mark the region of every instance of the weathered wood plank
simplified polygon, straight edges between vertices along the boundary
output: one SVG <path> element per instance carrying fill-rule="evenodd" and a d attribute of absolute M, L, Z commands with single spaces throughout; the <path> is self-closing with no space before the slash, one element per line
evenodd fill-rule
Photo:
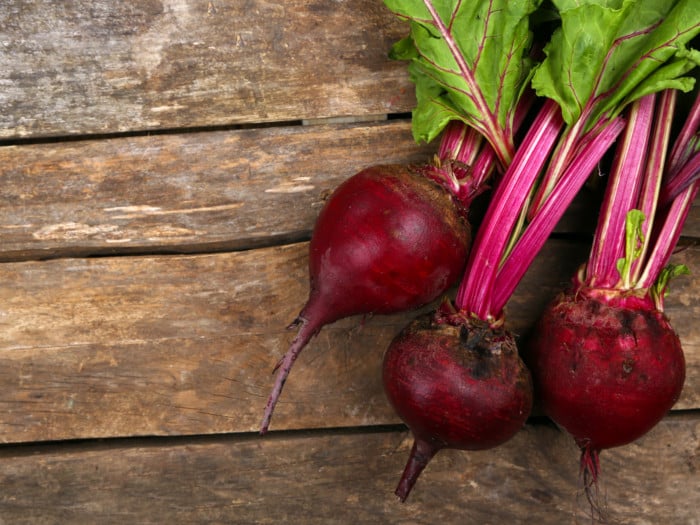
<path fill-rule="evenodd" d="M 204 256 L 75 259 L 0 265 L 0 339 L 0 383 L 4 392 L 0 410 L 2 441 L 27 441 L 76 437 L 145 434 L 213 433 L 234 430 L 252 430 L 258 425 L 267 390 L 271 387 L 271 370 L 291 336 L 283 328 L 299 311 L 306 282 L 306 244 L 254 251 Z M 399 327 L 395 318 L 381 318 L 356 332 L 357 318 L 341 323 L 318 338 L 317 344 L 302 356 L 300 380 L 290 381 L 289 395 L 276 428 L 313 426 L 319 423 L 315 409 L 328 416 L 327 425 L 335 426 L 377 421 L 376 408 L 381 422 L 389 416 L 376 381 L 377 345 L 385 345 Z M 299 418 L 285 426 L 289 413 L 297 413 Z M 297 412 L 312 403 L 316 408 L 302 415 Z"/>
<path fill-rule="evenodd" d="M 10 524 L 98 523 L 306 523 L 310 524 L 385 523 L 492 525 L 499 523 L 557 525 L 564 523 L 590 523 L 588 503 L 582 493 L 578 471 L 578 454 L 570 438 L 552 427 L 527 425 L 513 440 L 493 450 L 476 452 L 441 451 L 426 469 L 405 504 L 398 503 L 392 494 L 411 444 L 408 432 L 341 433 L 168 442 L 158 440 L 55 447 L 6 448 L 0 451 L 0 484 L 0 518 Z M 700 516 L 696 503 L 700 498 L 697 473 L 700 468 L 700 419 L 695 415 L 668 417 L 639 442 L 602 453 L 601 489 L 608 523 L 620 525 L 648 525 L 652 524 L 697 525 Z"/>
<path fill-rule="evenodd" d="M 215 248 L 231 250 L 294 239 L 309 233 L 326 195 L 357 170 L 375 163 L 426 162 L 432 149 L 414 143 L 408 121 L 392 121 L 372 124 L 279 127 L 266 129 L 140 137 L 17 146 L 0 148 L 0 258 L 5 260 L 135 251 L 203 251 Z"/>
<path fill-rule="evenodd" d="M 132 0 L 115 3 L 107 0 L 82 0 L 65 3 L 37 3 L 26 0 L 5 1 L 0 12 L 0 29 L 3 51 L 0 55 L 0 138 L 34 137 L 52 135 L 106 133 L 151 129 L 225 125 L 352 115 L 383 114 L 410 111 L 414 97 L 405 64 L 387 59 L 390 44 L 405 35 L 406 27 L 378 2 L 371 0 L 341 2 L 326 0 L 277 2 L 226 0 L 187 2 L 172 0 Z"/>
<path fill-rule="evenodd" d="M 279 127 L 263 129 L 165 135 L 0 147 L 0 260 L 24 260 L 49 257 L 142 252 L 191 252 L 213 250 L 235 250 L 296 240 L 308 236 L 325 197 L 346 178 L 363 167 L 378 163 L 427 162 L 436 146 L 414 144 L 408 121 L 386 121 L 369 124 Z M 597 218 L 595 197 L 584 190 L 557 227 L 558 232 L 592 232 Z M 683 233 L 700 237 L 700 206 L 695 206 Z"/>
<path fill-rule="evenodd" d="M 1 264 L 0 275 L 0 442 L 17 442 L 112 436 L 195 434 L 257 430 L 264 402 L 272 383 L 271 369 L 293 336 L 283 328 L 299 311 L 307 292 L 307 243 L 279 247 L 213 255 L 73 259 Z M 285 389 L 273 421 L 273 429 L 357 426 L 398 422 L 384 398 L 380 377 L 380 361 L 387 344 L 413 314 L 376 317 L 362 324 L 359 318 L 347 319 L 325 328 L 300 357 Z M 525 333 L 555 290 L 565 283 L 587 251 L 583 245 L 553 241 L 540 256 L 511 302 L 508 313 L 510 326 L 517 334 Z M 684 277 L 677 282 L 668 309 L 684 341 L 688 368 L 686 388 L 677 408 L 700 408 L 700 332 L 695 321 L 699 315 L 698 277 Z M 700 248 L 690 248 L 677 257 L 693 268 L 700 268 Z"/>

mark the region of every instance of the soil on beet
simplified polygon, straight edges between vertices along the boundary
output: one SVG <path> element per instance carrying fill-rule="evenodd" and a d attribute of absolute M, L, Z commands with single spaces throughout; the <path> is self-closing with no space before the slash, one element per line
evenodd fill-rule
<path fill-rule="evenodd" d="M 529 343 L 525 358 L 533 373 L 536 396 L 544 411 L 575 438 L 580 447 L 598 451 L 626 444 L 639 438 L 659 422 L 680 397 L 685 375 L 685 362 L 679 338 L 664 315 L 641 301 L 604 300 L 581 293 L 561 295 L 546 309 Z"/>
<path fill-rule="evenodd" d="M 408 325 L 394 340 L 385 354 L 383 365 L 383 381 L 387 397 L 397 413 L 412 431 L 415 442 L 395 494 L 404 501 L 420 474 L 434 455 L 443 448 L 467 450 L 479 450 L 491 448 L 506 442 L 523 426 L 532 409 L 532 383 L 529 372 L 520 358 L 512 336 L 503 329 L 492 330 L 485 323 L 462 321 L 456 324 L 440 321 L 433 312 L 419 317 Z"/>

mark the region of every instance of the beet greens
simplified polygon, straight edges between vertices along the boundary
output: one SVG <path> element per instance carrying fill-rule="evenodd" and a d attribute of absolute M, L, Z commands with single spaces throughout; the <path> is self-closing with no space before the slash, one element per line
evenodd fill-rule
<path fill-rule="evenodd" d="M 409 71 L 416 86 L 417 105 L 413 111 L 413 127 L 415 140 L 432 141 L 450 121 L 462 121 L 488 140 L 503 169 L 509 165 L 515 152 L 515 134 L 522 109 L 532 102 L 527 90 L 534 63 L 531 57 L 533 37 L 529 24 L 531 16 L 542 0 L 501 0 L 461 2 L 456 1 L 438 2 L 418 0 L 385 0 L 386 6 L 401 18 L 411 22 L 410 35 L 393 46 L 392 53 L 393 58 L 410 60 Z"/>
<path fill-rule="evenodd" d="M 430 234 L 441 213 L 445 222 L 452 225 L 456 213 L 466 222 L 469 205 L 486 187 L 493 173 L 504 170 L 513 158 L 514 135 L 533 99 L 531 93 L 525 94 L 531 66 L 528 56 L 532 40 L 527 18 L 539 2 L 518 0 L 506 11 L 486 2 L 475 2 L 476 11 L 465 4 L 452 11 L 453 20 L 444 20 L 431 2 L 387 2 L 401 17 L 416 9 L 426 17 L 422 25 L 413 25 L 410 37 L 399 42 L 392 48 L 392 57 L 412 60 L 409 69 L 422 68 L 430 74 L 414 75 L 418 105 L 412 118 L 415 139 L 431 141 L 442 133 L 440 148 L 434 162 L 404 169 L 403 181 L 396 183 L 397 169 L 377 167 L 361 171 L 336 190 L 324 207 L 315 226 L 310 246 L 310 293 L 306 304 L 291 325 L 299 330 L 286 353 L 275 368 L 277 375 L 263 415 L 261 434 L 267 433 L 273 412 L 292 366 L 305 345 L 325 325 L 350 315 L 379 313 L 388 314 L 419 307 L 437 298 L 454 284 L 465 264 L 470 235 L 463 232 L 448 238 Z M 456 210 L 443 203 L 430 210 L 421 204 L 435 199 L 415 190 L 420 184 L 406 181 L 417 176 L 436 182 L 454 198 Z M 455 23 L 467 29 L 476 28 L 481 36 L 476 48 L 471 40 L 450 32 Z M 404 242 L 395 244 L 396 231 L 418 234 Z M 493 67 L 499 68 L 496 93 L 493 97 Z M 369 170 L 373 188 L 361 188 Z M 406 287 L 422 287 L 411 294 L 404 293 Z M 451 259 L 451 267 L 446 271 L 443 262 L 445 258 Z M 471 20 L 473 16 L 484 16 L 484 22 Z M 446 38 L 432 38 L 436 32 Z"/>
<path fill-rule="evenodd" d="M 561 17 L 561 25 L 544 48 L 545 60 L 535 67 L 532 84 L 539 96 L 546 98 L 495 189 L 483 221 L 477 233 L 454 304 L 444 303 L 429 322 L 423 319 L 409 325 L 391 344 L 384 361 L 384 384 L 389 400 L 414 434 L 415 442 L 396 494 L 404 500 L 419 475 L 436 452 L 443 448 L 478 449 L 501 443 L 514 434 L 528 416 L 528 384 L 520 370 L 518 353 L 505 348 L 515 348 L 514 338 L 504 327 L 506 303 L 562 214 L 626 124 L 620 113 L 630 104 L 648 94 L 668 88 L 690 89 L 693 80 L 683 76 L 695 65 L 684 45 L 697 33 L 698 15 L 688 1 L 651 10 L 651 1 L 625 2 L 618 9 L 596 2 L 553 1 Z M 438 114 L 451 109 L 451 102 L 468 91 L 469 81 L 455 94 L 444 84 L 443 74 L 457 75 L 460 59 L 441 65 L 427 51 L 455 47 L 450 38 L 453 33 L 467 40 L 476 32 L 457 31 L 462 3 L 440 3 L 446 11 L 440 15 L 431 2 L 425 1 L 423 10 L 413 11 L 412 35 L 418 33 L 416 47 L 419 51 L 412 68 L 419 95 L 428 85 L 433 96 L 428 107 Z M 509 11 L 497 2 L 483 2 L 484 10 L 473 18 L 490 21 L 492 15 Z M 496 380 L 510 393 L 510 402 L 489 392 Z M 489 413 L 480 400 L 484 398 L 495 400 Z M 502 423 L 500 430 L 484 423 L 484 418 Z M 631 16 L 632 10 L 644 6 L 643 13 Z M 432 22 L 433 30 L 415 30 Z M 477 436 L 472 431 L 478 426 L 485 430 Z M 497 150 L 499 141 L 491 137 L 492 144 Z M 419 96 L 419 109 L 427 103 Z M 445 324 L 458 329 L 446 332 Z"/>
<path fill-rule="evenodd" d="M 575 277 L 571 288 L 557 297 L 548 307 L 540 320 L 530 345 L 528 360 L 535 379 L 536 390 L 546 413 L 573 436 L 581 451 L 581 470 L 584 476 L 584 488 L 594 511 L 600 512 L 594 491 L 600 472 L 599 453 L 604 449 L 625 445 L 641 437 L 662 419 L 679 398 L 685 377 L 685 363 L 680 341 L 663 311 L 664 299 L 670 278 L 687 272 L 687 267 L 668 264 L 692 200 L 700 187 L 700 150 L 696 141 L 700 127 L 700 93 L 673 152 L 669 152 L 673 115 L 678 95 L 673 89 L 658 95 L 647 95 L 629 107 L 629 122 L 622 141 L 618 145 L 589 259 Z M 668 185 L 686 188 L 660 202 L 659 195 L 669 195 Z"/>
<path fill-rule="evenodd" d="M 663 299 L 669 280 L 688 269 L 668 264 L 690 206 L 700 187 L 700 103 L 698 98 L 674 142 L 672 119 L 678 93 L 694 89 L 692 73 L 700 58 L 690 44 L 700 31 L 700 6 L 696 0 L 551 0 L 546 8 L 557 13 L 550 30 L 532 34 L 542 16 L 541 0 L 385 0 L 386 7 L 409 24 L 409 35 L 392 46 L 391 57 L 407 61 L 417 100 L 412 121 L 414 139 L 429 142 L 441 136 L 436 158 L 420 166 L 376 166 L 360 171 L 336 189 L 320 214 L 310 244 L 308 301 L 292 324 L 299 332 L 276 368 L 278 373 L 264 413 L 261 434 L 267 431 L 273 411 L 293 363 L 306 344 L 324 325 L 354 314 L 389 314 L 426 305 L 442 295 L 462 276 L 454 300 L 446 299 L 432 312 L 418 317 L 395 337 L 384 356 L 382 372 L 386 397 L 413 434 L 414 443 L 395 494 L 405 501 L 429 461 L 442 449 L 483 450 L 506 442 L 525 424 L 533 403 L 533 386 L 548 415 L 571 433 L 582 450 L 581 463 L 588 496 L 599 474 L 599 451 L 631 441 L 651 428 L 678 399 L 685 375 L 681 343 L 663 313 Z M 574 279 L 574 286 L 545 311 L 527 355 L 532 377 L 506 324 L 507 302 L 576 194 L 605 163 L 605 155 L 618 141 L 589 261 Z M 489 205 L 471 246 L 467 220 L 470 204 L 491 185 Z"/>

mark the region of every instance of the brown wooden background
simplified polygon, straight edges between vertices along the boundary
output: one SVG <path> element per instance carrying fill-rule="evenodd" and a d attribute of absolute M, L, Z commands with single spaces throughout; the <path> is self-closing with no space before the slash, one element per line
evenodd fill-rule
<path fill-rule="evenodd" d="M 434 148 L 413 143 L 407 117 L 414 101 L 404 64 L 388 61 L 386 51 L 406 30 L 377 0 L 200 1 L 184 0 L 39 2 L 12 0 L 0 3 L 0 489 L 0 523 L 467 523 L 589 523 L 577 468 L 578 454 L 571 440 L 542 418 L 534 418 L 510 443 L 485 453 L 441 452 L 424 473 L 406 504 L 398 503 L 392 494 L 410 447 L 410 436 L 390 409 L 381 389 L 379 364 L 389 339 L 415 314 L 344 320 L 325 328 L 301 356 L 284 391 L 268 437 L 256 435 L 274 364 L 292 337 L 284 328 L 303 305 L 307 288 L 306 243 L 322 201 L 338 183 L 369 163 L 426 160 Z M 684 342 L 688 380 L 676 409 L 640 442 L 604 453 L 601 492 L 611 524 L 700 524 L 700 329 L 696 323 L 700 306 L 700 212 L 693 210 L 677 260 L 689 265 L 694 274 L 676 281 L 667 309 Z M 596 209 L 585 193 L 563 220 L 520 287 L 508 310 L 510 328 L 524 334 L 549 298 L 583 260 Z"/>

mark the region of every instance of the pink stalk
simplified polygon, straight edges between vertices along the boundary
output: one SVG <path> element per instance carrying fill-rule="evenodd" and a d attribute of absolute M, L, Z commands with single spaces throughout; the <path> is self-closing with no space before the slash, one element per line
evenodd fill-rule
<path fill-rule="evenodd" d="M 555 186 L 570 160 L 575 157 L 575 150 L 577 149 L 579 140 L 583 134 L 584 119 L 579 119 L 571 126 L 566 128 L 555 149 L 546 171 L 534 195 L 528 211 L 528 219 L 532 219 L 539 210 Z"/>
<path fill-rule="evenodd" d="M 437 155 L 440 161 L 443 162 L 450 160 L 467 165 L 471 165 L 479 152 L 483 138 L 481 134 L 473 128 L 460 121 L 455 120 L 448 123 L 443 133 L 440 143 Z"/>
<path fill-rule="evenodd" d="M 497 159 L 495 150 L 490 147 L 483 147 L 471 167 L 471 176 L 473 180 L 473 184 L 479 189 L 479 193 L 486 189 L 486 184 L 489 178 L 495 169 Z M 534 104 L 536 98 L 534 92 L 528 90 L 520 98 L 516 106 L 513 124 L 514 131 L 517 132 L 523 124 L 528 113 Z"/>
<path fill-rule="evenodd" d="M 473 180 L 473 186 L 481 190 L 486 189 L 485 186 L 492 173 L 493 173 L 496 165 L 496 154 L 490 146 L 483 148 L 471 167 L 471 176 Z"/>
<path fill-rule="evenodd" d="M 661 204 L 666 205 L 675 199 L 679 194 L 692 185 L 697 176 L 700 171 L 700 153 L 697 153 L 689 158 L 669 181 L 664 186 L 661 198 Z"/>
<path fill-rule="evenodd" d="M 653 247 L 639 269 L 635 287 L 639 289 L 650 289 L 656 282 L 663 269 L 667 266 L 680 237 L 685 222 L 693 202 L 700 188 L 700 146 L 697 141 L 700 130 L 700 90 L 696 95 L 692 108 L 672 149 L 666 170 L 666 175 L 660 193 L 659 212 L 649 245 Z M 654 298 L 659 309 L 663 310 L 663 290 L 659 290 Z M 684 188 L 673 197 L 670 190 L 680 179 Z"/>
<path fill-rule="evenodd" d="M 526 201 L 530 191 L 549 155 L 563 124 L 559 107 L 554 101 L 547 99 L 515 155 L 513 161 L 506 171 L 493 196 L 485 217 L 475 239 L 467 266 L 467 271 L 457 293 L 455 304 L 459 309 L 468 311 L 485 320 L 494 320 L 490 308 L 490 294 L 500 262 L 514 226 Z M 472 268 L 479 268 L 478 272 L 471 271 Z"/>
<path fill-rule="evenodd" d="M 670 163 L 669 176 L 671 179 L 675 177 L 678 170 L 686 163 L 693 153 L 697 153 L 700 149 L 698 133 L 700 126 L 700 92 L 696 97 L 690 111 L 678 136 L 670 155 Z"/>
<path fill-rule="evenodd" d="M 595 127 L 582 137 L 562 136 L 558 144 L 559 162 L 565 156 L 569 161 L 549 168 L 548 173 L 560 171 L 553 186 L 526 227 L 521 220 L 527 211 L 528 199 L 564 123 L 558 107 L 547 101 L 543 106 L 494 195 L 481 228 L 477 234 L 467 266 L 465 277 L 457 293 L 456 306 L 472 313 L 481 319 L 496 323 L 501 319 L 503 308 L 567 207 L 576 195 L 606 151 L 613 143 L 624 127 L 624 121 L 620 118 L 613 119 Z M 579 129 L 575 124 L 568 131 Z"/>
<path fill-rule="evenodd" d="M 677 94 L 675 90 L 668 89 L 661 93 L 657 108 L 657 116 L 655 120 L 652 138 L 650 143 L 647 164 L 645 170 L 646 174 L 663 173 L 668 156 L 668 146 L 671 141 L 672 126 Z M 638 280 L 642 267 L 642 262 L 646 257 L 650 244 L 652 226 L 655 222 L 658 201 L 662 186 L 663 177 L 648 176 L 644 178 L 637 208 L 645 215 L 647 228 L 643 239 L 639 258 L 632 262 L 629 284 Z"/>
<path fill-rule="evenodd" d="M 446 188 L 468 209 L 474 198 L 487 189 L 489 180 L 499 166 L 497 153 L 483 135 L 478 130 L 459 120 L 453 120 L 447 124 L 443 132 L 434 165 L 423 168 L 423 173 Z M 532 91 L 526 91 L 517 104 L 513 123 L 516 131 L 524 121 L 528 111 L 534 103 L 536 97 Z"/>
<path fill-rule="evenodd" d="M 464 209 L 468 209 L 473 199 L 487 188 L 486 183 L 493 174 L 497 165 L 496 155 L 490 145 L 481 134 L 461 121 L 452 121 L 446 127 L 443 133 L 438 151 L 433 163 L 420 167 L 416 167 L 423 175 L 444 187 L 458 201 L 463 205 Z"/>
<path fill-rule="evenodd" d="M 526 228 L 499 270 L 492 295 L 491 310 L 499 313 L 504 307 L 559 220 L 598 162 L 613 143 L 624 127 L 624 121 L 620 118 L 616 118 L 586 145 L 563 173 L 558 182 Z"/>
<path fill-rule="evenodd" d="M 623 136 L 623 140 L 619 143 L 600 214 L 606 219 L 598 221 L 586 273 L 587 284 L 594 287 L 613 287 L 618 281 L 617 261 L 625 255 L 625 229 L 627 212 L 637 206 L 644 174 L 648 141 L 653 122 L 655 95 L 652 94 L 632 103 L 628 112 L 629 120 Z"/>
<path fill-rule="evenodd" d="M 662 270 L 667 266 L 679 239 L 686 219 L 695 198 L 700 188 L 700 179 L 693 184 L 674 199 L 667 213 L 664 217 L 660 231 L 656 238 L 643 271 L 638 279 L 635 288 L 640 289 L 648 289 L 652 287 L 658 278 Z M 658 310 L 663 311 L 663 295 L 661 292 L 655 299 Z"/>
<path fill-rule="evenodd" d="M 700 118 L 700 91 L 695 98 L 689 114 L 684 123 L 671 152 L 666 176 L 659 200 L 659 206 L 664 206 L 670 204 L 676 196 L 693 184 L 700 171 Z"/>
<path fill-rule="evenodd" d="M 594 123 L 589 131 L 584 131 L 591 112 L 595 109 L 595 104 L 588 104 L 576 121 L 566 127 L 559 141 L 530 205 L 528 211 L 528 219 L 532 220 L 549 198 L 551 193 L 565 174 L 570 164 L 584 154 L 584 150 L 588 148 L 590 142 L 603 133 L 609 125 L 613 123 L 613 118 L 602 118 Z"/>
<path fill-rule="evenodd" d="M 648 95 L 629 106 L 629 123 L 617 151 L 582 285 L 618 290 L 637 289 L 651 294 L 659 311 L 663 308 L 663 290 L 654 290 L 662 271 L 667 265 L 678 240 L 693 201 L 700 188 L 700 167 L 697 163 L 700 153 L 692 151 L 698 146 L 694 140 L 700 126 L 700 114 L 696 110 L 700 105 L 700 93 L 670 154 L 668 153 L 677 94 L 671 90 L 665 90 L 655 99 L 655 95 Z M 640 232 L 628 231 L 626 218 L 633 209 L 640 212 L 645 219 Z M 674 191 L 676 197 L 670 198 L 669 187 L 676 188 L 677 181 L 682 181 L 682 189 Z M 658 201 L 662 195 L 667 195 L 668 202 Z"/>

